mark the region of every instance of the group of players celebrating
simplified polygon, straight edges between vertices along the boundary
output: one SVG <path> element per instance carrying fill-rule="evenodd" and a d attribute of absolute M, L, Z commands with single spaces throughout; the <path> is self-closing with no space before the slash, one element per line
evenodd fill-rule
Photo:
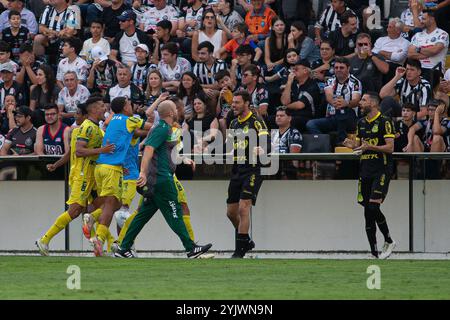
<path fill-rule="evenodd" d="M 157 108 L 156 119 L 150 113 L 147 122 L 134 115 L 132 103 L 127 97 L 116 97 L 111 103 L 111 115 L 105 120 L 106 108 L 101 96 L 92 95 L 85 103 L 78 106 L 76 122 L 79 126 L 72 129 L 70 141 L 70 174 L 69 178 L 70 194 L 68 210 L 61 214 L 43 236 L 35 242 L 42 255 L 49 255 L 49 241 L 83 212 L 83 233 L 92 243 L 95 256 L 103 256 L 105 247 L 114 257 L 129 258 L 137 257 L 133 248 L 135 238 L 159 208 L 170 228 L 179 236 L 189 258 L 213 257 L 207 253 L 213 244 L 199 245 L 195 243 L 183 186 L 175 177 L 176 160 L 172 155 L 177 153 L 171 151 L 181 144 L 181 131 L 179 123 L 179 106 L 166 95 L 159 98 L 150 109 Z M 386 219 L 379 208 L 386 196 L 393 167 L 392 153 L 394 149 L 395 132 L 391 119 L 381 114 L 379 110 L 379 97 L 377 93 L 368 92 L 361 98 L 360 107 L 365 116 L 358 122 L 356 140 L 345 139 L 344 145 L 361 154 L 360 161 L 360 176 L 358 188 L 358 202 L 364 207 L 365 227 L 371 250 L 370 258 L 388 258 L 397 244 L 390 235 Z M 264 121 L 250 108 L 251 98 L 247 91 L 238 91 L 233 94 L 232 107 L 235 117 L 227 132 L 227 139 L 232 139 L 234 162 L 231 179 L 228 188 L 227 215 L 235 229 L 236 243 L 232 258 L 242 258 L 256 246 L 249 234 L 250 222 L 250 208 L 256 203 L 257 195 L 263 180 L 261 173 L 262 166 L 257 157 L 270 153 L 270 136 Z M 120 210 L 130 206 L 137 191 L 142 195 L 137 209 L 133 214 L 117 215 Z M 118 224 L 118 239 L 113 238 L 109 229 L 115 211 Z M 381 253 L 377 250 L 376 231 L 377 224 L 385 239 Z M 52 171 L 67 162 L 69 157 L 65 157 L 47 167 Z M 144 146 L 140 169 L 138 169 L 138 157 L 140 144 Z M 256 145 L 249 142 L 249 130 L 257 135 Z M 183 158 L 182 162 L 195 168 L 195 162 L 189 158 Z M 100 127 L 102 121 L 106 127 L 105 133 Z M 139 143 L 141 137 L 146 139 Z"/>

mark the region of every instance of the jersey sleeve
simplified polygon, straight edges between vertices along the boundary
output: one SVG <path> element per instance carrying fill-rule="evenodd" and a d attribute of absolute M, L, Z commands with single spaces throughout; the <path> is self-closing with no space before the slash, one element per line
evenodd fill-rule
<path fill-rule="evenodd" d="M 133 132 L 137 129 L 139 129 L 143 127 L 144 126 L 144 122 L 143 119 L 140 119 L 136 117 L 129 117 L 126 121 L 126 125 L 128 132 L 132 133 Z"/>
<path fill-rule="evenodd" d="M 77 140 L 88 142 L 92 139 L 93 133 L 93 128 L 92 126 L 88 124 L 85 124 L 81 126 L 78 133 Z"/>
<path fill-rule="evenodd" d="M 156 149 L 157 148 L 161 146 L 166 140 L 169 133 L 167 128 L 162 126 L 158 126 L 153 129 L 151 133 L 148 137 L 145 143 L 146 146 L 150 146 Z"/>

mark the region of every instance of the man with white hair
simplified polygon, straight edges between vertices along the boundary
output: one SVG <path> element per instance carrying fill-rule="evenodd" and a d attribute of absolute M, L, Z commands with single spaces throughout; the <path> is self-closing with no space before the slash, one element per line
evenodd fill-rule
<path fill-rule="evenodd" d="M 385 58 L 386 61 L 389 65 L 389 71 L 385 79 L 392 79 L 395 74 L 396 68 L 403 65 L 407 57 L 410 42 L 401 36 L 402 31 L 404 26 L 403 22 L 398 18 L 391 18 L 387 27 L 387 36 L 378 38 L 374 45 L 372 52 L 381 56 Z"/>

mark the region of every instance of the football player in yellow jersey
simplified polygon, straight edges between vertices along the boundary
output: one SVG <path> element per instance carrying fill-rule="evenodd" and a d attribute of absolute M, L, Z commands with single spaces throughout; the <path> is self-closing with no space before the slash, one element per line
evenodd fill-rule
<path fill-rule="evenodd" d="M 95 182 L 94 173 L 95 163 L 99 155 L 103 153 L 112 153 L 115 149 L 115 145 L 107 144 L 102 147 L 103 132 L 98 125 L 99 121 L 104 120 L 104 116 L 106 109 L 102 97 L 96 96 L 92 96 L 86 102 L 87 118 L 80 127 L 77 136 L 74 161 L 71 165 L 72 181 L 72 185 L 70 197 L 67 203 L 69 207 L 67 211 L 60 215 L 49 229 L 36 243 L 40 253 L 47 256 L 49 248 L 49 243 L 52 238 L 67 226 L 70 222 L 81 214 L 87 206 L 89 197 Z"/>
<path fill-rule="evenodd" d="M 174 181 L 175 185 L 178 195 L 178 201 L 181 205 L 183 214 L 183 220 L 185 224 L 187 230 L 192 241 L 194 241 L 195 238 L 190 218 L 190 210 L 188 206 L 187 199 L 184 187 L 174 174 Z M 173 101 L 177 107 L 178 116 L 178 120 L 182 122 L 184 118 L 184 105 L 180 98 L 174 97 L 170 97 L 166 94 L 162 93 L 158 98 L 146 112 L 148 117 L 150 117 L 149 112 L 153 112 L 155 110 L 159 103 L 167 99 Z M 116 242 L 120 245 L 127 231 L 128 227 L 133 219 L 139 210 L 135 210 L 131 216 L 127 218 Z M 179 144 L 177 147 L 179 151 L 182 147 L 181 139 L 182 133 L 179 123 L 174 123 L 172 130 L 179 136 Z M 195 162 L 191 160 L 185 162 L 183 158 L 183 163 L 191 166 L 193 171 L 195 171 Z M 205 254 L 200 257 L 206 258 L 210 258 L 215 256 L 212 254 Z M 138 206 L 141 206 L 143 199 L 142 195 Z M 111 250 L 114 251 L 118 248 L 114 245 Z"/>

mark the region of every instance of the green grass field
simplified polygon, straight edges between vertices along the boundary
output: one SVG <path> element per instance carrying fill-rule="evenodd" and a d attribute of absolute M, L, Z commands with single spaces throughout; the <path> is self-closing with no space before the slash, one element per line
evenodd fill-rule
<path fill-rule="evenodd" d="M 180 259 L 126 259 L 71 257 L 44 257 L 0 256 L 0 299 L 192 299 L 450 299 L 450 261 L 389 260 L 385 261 L 361 260 L 310 260 L 254 259 L 235 260 L 227 259 L 194 260 Z M 366 273 L 368 265 L 377 264 L 381 270 L 381 290 L 367 290 L 366 281 L 370 275 Z M 69 290 L 66 285 L 67 279 L 71 275 L 65 272 L 70 265 L 78 265 L 81 271 L 81 290 Z"/>

